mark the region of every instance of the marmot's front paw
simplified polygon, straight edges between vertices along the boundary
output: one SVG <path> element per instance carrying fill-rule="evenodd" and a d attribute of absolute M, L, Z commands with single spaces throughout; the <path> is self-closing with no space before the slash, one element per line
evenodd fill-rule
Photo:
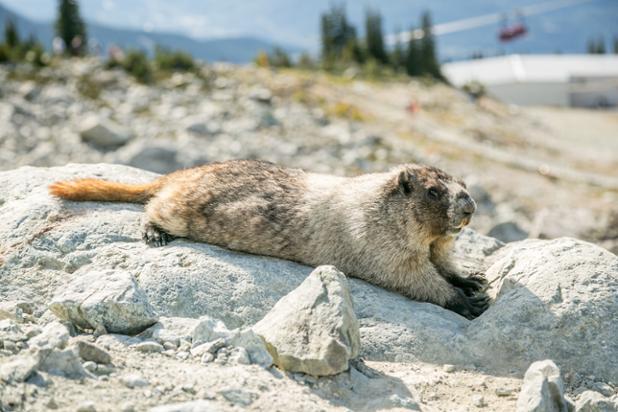
<path fill-rule="evenodd" d="M 455 288 L 456 292 L 456 296 L 449 302 L 444 307 L 453 311 L 469 319 L 473 319 L 481 315 L 489 306 L 490 298 L 485 292 L 477 292 L 471 295 L 467 295 L 463 289 Z"/>
<path fill-rule="evenodd" d="M 488 281 L 482 273 L 474 273 L 465 278 L 465 282 L 461 287 L 464 291 L 467 296 L 472 296 L 478 292 L 485 291 L 488 286 Z"/>
<path fill-rule="evenodd" d="M 150 246 L 157 247 L 163 246 L 165 245 L 174 239 L 174 237 L 161 229 L 157 226 L 151 223 L 146 223 L 143 228 L 142 235 L 143 240 Z"/>

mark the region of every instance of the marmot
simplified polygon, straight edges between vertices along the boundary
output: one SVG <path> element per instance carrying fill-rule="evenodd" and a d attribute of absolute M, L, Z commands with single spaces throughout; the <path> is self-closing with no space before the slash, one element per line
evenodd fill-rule
<path fill-rule="evenodd" d="M 133 185 L 93 179 L 57 182 L 49 186 L 50 194 L 65 199 L 79 201 L 107 201 L 145 203 L 143 238 L 149 245 L 162 246 L 175 237 L 183 237 L 240 251 L 292 260 L 312 266 L 332 264 L 347 274 L 400 293 L 412 299 L 437 304 L 471 319 L 477 317 L 488 307 L 489 297 L 483 292 L 487 281 L 480 275 L 461 277 L 449 256 L 454 237 L 468 222 L 477 208 L 464 183 L 437 168 L 412 164 L 401 165 L 389 172 L 366 174 L 355 177 L 340 177 L 281 167 L 265 161 L 233 160 L 174 172 L 146 184 Z"/>

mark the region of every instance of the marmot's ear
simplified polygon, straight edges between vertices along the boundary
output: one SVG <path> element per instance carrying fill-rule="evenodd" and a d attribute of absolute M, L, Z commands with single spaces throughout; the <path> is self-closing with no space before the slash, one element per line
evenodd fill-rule
<path fill-rule="evenodd" d="M 398 178 L 398 186 L 400 191 L 404 194 L 409 194 L 414 190 L 413 187 L 412 177 L 408 171 L 404 170 L 399 173 Z"/>

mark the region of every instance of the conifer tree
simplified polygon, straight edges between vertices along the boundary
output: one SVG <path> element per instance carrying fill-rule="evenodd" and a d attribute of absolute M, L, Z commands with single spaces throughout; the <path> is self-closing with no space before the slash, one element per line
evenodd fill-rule
<path fill-rule="evenodd" d="M 423 32 L 423 36 L 420 43 L 420 65 L 422 74 L 426 74 L 438 79 L 442 79 L 442 76 L 436 53 L 435 41 L 432 32 L 432 26 L 431 17 L 429 12 L 424 12 L 421 19 L 421 27 Z"/>
<path fill-rule="evenodd" d="M 423 73 L 423 69 L 421 63 L 421 46 L 419 40 L 412 37 L 411 38 L 408 43 L 406 54 L 405 68 L 406 72 L 409 76 L 419 76 Z M 410 31 L 412 34 L 414 31 L 414 27 Z"/>
<path fill-rule="evenodd" d="M 356 31 L 354 27 L 348 23 L 344 5 L 332 5 L 329 11 L 321 15 L 320 23 L 321 39 L 321 54 L 324 65 L 329 68 L 342 59 L 345 51 L 346 54 L 355 55 L 349 51 L 355 51 L 357 46 Z"/>
<path fill-rule="evenodd" d="M 384 45 L 384 40 L 382 28 L 382 18 L 379 12 L 370 9 L 366 9 L 365 24 L 366 48 L 368 57 L 373 58 L 378 62 L 384 65 L 388 64 L 388 57 Z"/>
<path fill-rule="evenodd" d="M 14 23 L 11 19 L 7 19 L 5 24 L 4 35 L 4 42 L 9 49 L 16 49 L 20 45 L 20 40 L 18 32 L 16 27 Z"/>
<path fill-rule="evenodd" d="M 602 36 L 600 36 L 597 43 L 597 53 L 600 54 L 604 54 L 606 53 L 605 40 Z"/>
<path fill-rule="evenodd" d="M 406 67 L 406 52 L 403 47 L 399 34 L 401 30 L 395 30 L 396 38 L 392 53 L 390 60 L 391 62 L 391 66 L 397 71 L 405 71 Z"/>
<path fill-rule="evenodd" d="M 80 16 L 78 4 L 76 0 L 59 0 L 58 14 L 55 26 L 56 35 L 61 38 L 65 44 L 67 53 L 76 56 L 83 55 L 87 49 L 87 36 L 85 24 Z"/>

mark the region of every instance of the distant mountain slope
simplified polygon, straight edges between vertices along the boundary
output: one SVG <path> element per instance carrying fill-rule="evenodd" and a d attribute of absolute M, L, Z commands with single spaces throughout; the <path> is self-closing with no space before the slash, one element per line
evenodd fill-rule
<path fill-rule="evenodd" d="M 112 44 L 125 48 L 138 48 L 152 51 L 156 45 L 187 51 L 197 58 L 208 61 L 222 61 L 234 63 L 246 63 L 251 61 L 260 50 L 270 51 L 276 46 L 273 42 L 253 37 L 240 37 L 205 40 L 198 40 L 182 35 L 170 33 L 148 32 L 137 30 L 107 27 L 100 24 L 88 23 L 88 34 L 90 39 L 95 39 L 104 51 Z M 4 29 L 5 22 L 9 19 L 15 22 L 22 37 L 33 35 L 41 41 L 46 47 L 50 47 L 53 36 L 53 27 L 52 23 L 32 21 L 0 5 L 0 30 Z M 283 48 L 292 53 L 298 52 L 299 48 L 288 45 L 282 45 Z"/>

